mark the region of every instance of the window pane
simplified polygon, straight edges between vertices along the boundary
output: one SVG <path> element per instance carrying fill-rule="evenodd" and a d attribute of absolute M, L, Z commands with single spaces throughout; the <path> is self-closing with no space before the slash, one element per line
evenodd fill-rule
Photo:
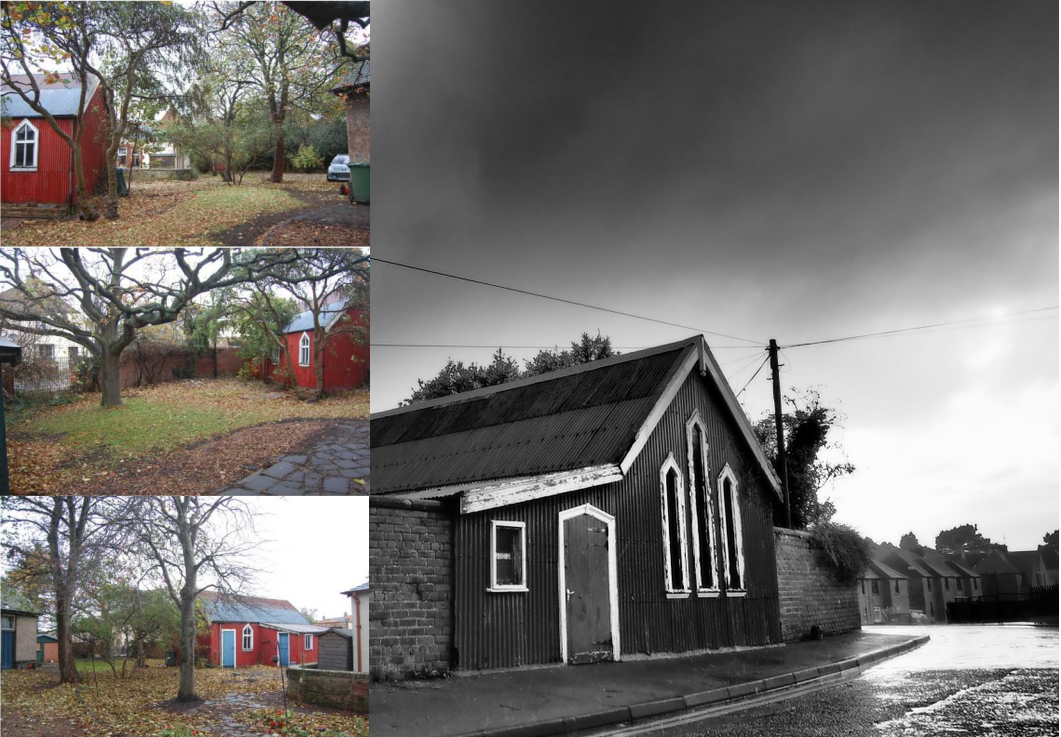
<path fill-rule="evenodd" d="M 666 481 L 666 494 L 668 521 L 669 555 L 670 561 L 670 585 L 672 590 L 682 590 L 684 586 L 684 563 L 681 552 L 680 535 L 681 528 L 679 516 L 679 505 L 677 475 L 673 469 L 667 472 Z"/>
<path fill-rule="evenodd" d="M 726 531 L 726 541 L 729 567 L 728 576 L 729 587 L 733 589 L 743 589 L 737 558 L 738 554 L 736 535 L 735 509 L 733 503 L 732 482 L 728 478 L 724 481 L 722 494 L 725 507 Z"/>
<path fill-rule="evenodd" d="M 522 529 L 513 527 L 496 526 L 496 543 L 495 556 L 496 584 L 501 585 L 522 585 L 523 550 Z"/>
<path fill-rule="evenodd" d="M 703 456 L 703 435 L 699 426 L 695 426 L 693 434 L 693 447 L 694 463 L 696 510 L 697 514 L 696 523 L 700 561 L 700 588 L 714 588 L 714 556 L 710 544 L 710 535 L 708 526 L 710 498 L 707 492 L 706 483 L 706 471 L 705 460 Z"/>

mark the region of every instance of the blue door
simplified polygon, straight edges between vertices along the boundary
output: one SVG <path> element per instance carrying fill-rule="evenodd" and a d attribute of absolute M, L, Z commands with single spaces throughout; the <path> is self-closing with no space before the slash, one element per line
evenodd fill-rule
<path fill-rule="evenodd" d="M 221 663 L 222 667 L 235 667 L 236 663 L 235 648 L 236 634 L 234 630 L 222 630 L 221 634 L 222 636 Z"/>
<path fill-rule="evenodd" d="M 285 633 L 280 633 L 278 637 L 279 665 L 285 667 L 289 665 L 289 634 Z"/>
<path fill-rule="evenodd" d="M 15 664 L 15 632 L 11 630 L 4 630 L 2 633 L 2 645 L 0 645 L 0 649 L 2 656 L 0 659 L 0 664 L 4 670 L 14 668 Z"/>

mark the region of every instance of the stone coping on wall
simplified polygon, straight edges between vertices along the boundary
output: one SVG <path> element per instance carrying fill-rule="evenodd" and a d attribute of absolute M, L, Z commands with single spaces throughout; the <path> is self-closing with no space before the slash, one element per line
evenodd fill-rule
<path fill-rule="evenodd" d="M 368 713 L 369 674 L 351 671 L 323 670 L 313 666 L 304 666 L 290 665 L 287 669 L 288 677 L 287 692 L 289 697 L 307 703 L 332 707 L 364 714 Z"/>

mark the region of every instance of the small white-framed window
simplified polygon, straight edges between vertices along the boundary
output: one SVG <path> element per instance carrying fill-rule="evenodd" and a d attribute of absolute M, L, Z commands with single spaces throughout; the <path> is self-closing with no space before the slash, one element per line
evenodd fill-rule
<path fill-rule="evenodd" d="M 739 484 L 728 463 L 718 477 L 718 487 L 724 567 L 723 579 L 726 583 L 727 595 L 743 595 L 745 591 L 745 568 L 743 551 L 741 518 L 739 500 Z"/>
<path fill-rule="evenodd" d="M 15 630 L 15 617 L 8 615 L 4 615 L 0 620 L 0 629 L 7 630 Z"/>
<path fill-rule="evenodd" d="M 253 628 L 247 623 L 242 630 L 242 641 L 241 646 L 243 651 L 251 651 L 253 648 Z"/>
<path fill-rule="evenodd" d="M 314 636 L 311 634 L 306 634 L 304 637 L 304 650 L 309 651 L 313 649 L 313 641 Z"/>
<path fill-rule="evenodd" d="M 12 132 L 12 142 L 9 165 L 10 170 L 31 171 L 37 171 L 39 140 L 38 129 L 28 120 L 23 120 Z"/>
<path fill-rule="evenodd" d="M 686 563 L 688 555 L 683 477 L 671 452 L 660 468 L 660 486 L 664 561 L 665 588 L 668 598 L 686 597 L 691 593 L 688 567 Z"/>
<path fill-rule="evenodd" d="M 526 570 L 526 526 L 524 522 L 499 520 L 491 520 L 491 554 L 490 583 L 489 592 L 528 592 Z"/>
<path fill-rule="evenodd" d="M 272 363 L 275 365 L 279 365 L 280 361 L 281 351 L 279 344 L 273 348 L 272 359 Z"/>
<path fill-rule="evenodd" d="M 708 478 L 708 450 L 706 429 L 698 410 L 694 410 L 686 424 L 689 484 L 689 508 L 692 521 L 694 576 L 697 594 L 701 596 L 718 596 L 719 589 L 714 505 Z"/>
<path fill-rule="evenodd" d="M 879 582 L 877 579 L 871 580 L 872 592 L 873 595 L 879 595 Z"/>
<path fill-rule="evenodd" d="M 299 365 L 303 367 L 308 367 L 310 364 L 310 339 L 307 333 L 304 332 L 299 343 Z"/>

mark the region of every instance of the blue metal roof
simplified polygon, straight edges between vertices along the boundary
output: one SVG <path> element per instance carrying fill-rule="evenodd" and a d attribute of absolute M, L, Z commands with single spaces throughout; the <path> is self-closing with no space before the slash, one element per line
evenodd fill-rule
<path fill-rule="evenodd" d="M 270 623 L 294 625 L 311 625 L 288 601 L 253 597 L 229 598 L 218 598 L 215 593 L 202 596 L 207 615 L 211 622 L 243 622 Z"/>
<path fill-rule="evenodd" d="M 284 330 L 284 333 L 289 333 L 307 331 L 312 331 L 314 327 L 312 311 L 305 311 L 295 316 Z M 327 308 L 321 311 L 320 316 L 322 325 L 327 329 L 334 320 L 345 311 L 345 307 L 337 307 L 335 308 Z"/>
<path fill-rule="evenodd" d="M 69 80 L 70 75 L 63 75 L 65 82 L 61 81 L 49 84 L 44 83 L 42 75 L 38 75 L 38 84 L 40 88 L 40 101 L 43 107 L 54 116 L 76 116 L 80 97 L 80 84 L 75 80 Z M 2 93 L 3 101 L 3 115 L 12 118 L 42 118 L 41 114 L 31 108 L 16 92 L 9 88 L 5 88 Z M 86 105 L 94 93 L 99 82 L 91 83 L 86 98 Z M 32 96 L 28 82 L 18 85 Z M 26 79 L 25 74 L 15 78 L 16 83 Z"/>

